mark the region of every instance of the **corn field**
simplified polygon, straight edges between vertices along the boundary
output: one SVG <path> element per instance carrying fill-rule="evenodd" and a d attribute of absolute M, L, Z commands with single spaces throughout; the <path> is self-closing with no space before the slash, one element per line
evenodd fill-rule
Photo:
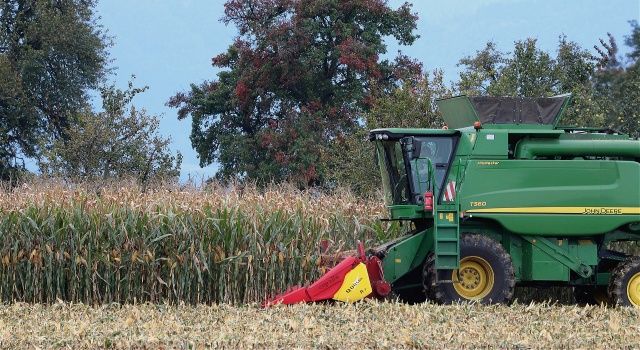
<path fill-rule="evenodd" d="M 314 279 L 322 272 L 318 242 L 329 240 L 333 252 L 352 249 L 356 240 L 362 240 L 369 246 L 399 235 L 405 227 L 381 223 L 378 219 L 386 214 L 382 201 L 358 199 L 348 192 L 328 194 L 299 191 L 286 185 L 267 188 L 210 185 L 205 189 L 167 185 L 145 190 L 133 184 L 115 184 L 97 187 L 90 184 L 74 185 L 51 181 L 0 191 L 0 302 L 49 303 L 63 301 L 93 304 L 115 303 L 243 303 L 260 301 L 277 291 Z"/>
<path fill-rule="evenodd" d="M 109 185 L 84 184 L 44 181 L 0 191 L 0 302 L 50 303 L 60 301 L 94 304 L 117 303 L 228 303 L 235 304 L 259 302 L 294 285 L 304 284 L 317 278 L 328 268 L 321 260 L 327 255 L 319 249 L 319 242 L 330 242 L 330 255 L 353 249 L 356 241 L 360 240 L 370 247 L 401 235 L 409 227 L 380 222 L 379 218 L 388 216 L 383 201 L 375 198 L 362 199 L 345 190 L 330 194 L 298 190 L 285 184 L 258 189 L 252 186 L 222 186 L 213 184 L 204 188 L 189 186 L 165 185 L 144 189 L 132 183 L 117 183 Z M 572 302 L 571 292 L 565 288 L 543 289 L 517 288 L 518 300 L 555 300 L 565 303 Z M 638 246 L 621 246 L 618 248 L 638 255 Z"/>

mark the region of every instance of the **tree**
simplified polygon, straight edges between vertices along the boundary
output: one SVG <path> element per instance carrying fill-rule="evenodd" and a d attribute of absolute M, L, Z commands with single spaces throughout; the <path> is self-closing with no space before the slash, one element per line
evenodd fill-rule
<path fill-rule="evenodd" d="M 460 93 L 472 95 L 539 97 L 546 97 L 571 92 L 573 96 L 572 104 L 561 122 L 563 125 L 600 126 L 604 124 L 604 112 L 595 99 L 592 78 L 595 73 L 597 61 L 593 55 L 565 37 L 561 35 L 555 58 L 537 47 L 537 42 L 534 38 L 515 42 L 513 53 L 509 54 L 498 51 L 495 43 L 490 42 L 474 56 L 461 59 L 459 64 L 466 69 L 461 73 L 457 88 Z"/>
<path fill-rule="evenodd" d="M 36 157 L 54 140 L 65 136 L 63 132 L 75 123 L 74 116 L 88 104 L 87 91 L 98 86 L 107 71 L 107 57 L 106 48 L 110 45 L 109 40 L 96 22 L 93 12 L 95 0 L 4 0 L 0 6 L 0 78 L 2 82 L 0 90 L 0 175 L 5 179 L 15 171 L 24 167 L 24 158 Z"/>
<path fill-rule="evenodd" d="M 627 55 L 626 60 L 618 55 L 618 46 L 615 39 L 608 33 L 608 40 L 600 40 L 600 46 L 594 47 L 600 56 L 598 68 L 594 77 L 594 83 L 597 96 L 607 116 L 607 125 L 636 137 L 640 137 L 640 28 L 636 21 L 631 21 L 632 33 L 626 38 L 625 43 L 631 50 Z"/>
<path fill-rule="evenodd" d="M 442 70 L 436 70 L 431 73 L 421 74 L 411 79 L 405 79 L 400 86 L 396 87 L 373 102 L 372 107 L 366 115 L 366 129 L 397 127 L 398 128 L 439 128 L 443 126 L 443 121 L 436 108 L 435 101 L 441 98 L 452 97 L 453 91 L 444 84 L 444 76 Z"/>
<path fill-rule="evenodd" d="M 632 28 L 632 34 L 625 38 L 625 44 L 633 50 L 628 54 L 628 58 L 637 63 L 640 58 L 640 27 L 637 21 L 634 20 L 629 22 Z"/>
<path fill-rule="evenodd" d="M 78 125 L 64 132 L 68 138 L 55 141 L 51 150 L 46 152 L 46 160 L 40 165 L 43 172 L 49 175 L 68 177 L 75 179 L 86 180 L 121 178 L 134 178 L 144 183 L 154 179 L 174 179 L 179 176 L 182 157 L 179 153 L 174 157 L 169 150 L 170 139 L 159 136 L 158 132 L 159 122 L 157 117 L 148 114 L 144 109 L 140 110 L 131 105 L 133 98 L 138 94 L 144 92 L 147 88 L 134 88 L 130 82 L 128 89 L 123 91 L 112 86 L 101 89 L 104 112 L 97 113 L 87 110 L 80 114 Z"/>
<path fill-rule="evenodd" d="M 391 90 L 403 76 L 416 74 L 421 65 L 401 55 L 391 61 L 379 57 L 386 52 L 385 38 L 393 38 L 403 45 L 413 44 L 415 38 L 416 18 L 407 2 L 396 10 L 390 9 L 384 0 L 227 0 L 223 22 L 237 26 L 239 35 L 226 52 L 213 58 L 213 65 L 222 69 L 215 80 L 192 86 L 190 91 L 175 95 L 167 104 L 177 108 L 179 120 L 192 116 L 191 142 L 199 155 L 201 167 L 216 162 L 220 163 L 219 178 L 237 177 L 254 179 L 260 182 L 291 180 L 303 186 L 321 183 L 325 175 L 327 150 L 331 142 L 341 137 L 351 135 L 358 129 L 363 115 L 378 97 L 377 92 Z"/>
<path fill-rule="evenodd" d="M 9 60 L 6 56 L 0 55 L 0 177 L 0 181 L 15 177 L 20 169 L 24 169 L 24 160 L 20 161 L 20 155 L 31 156 L 35 155 L 38 141 L 36 131 L 39 125 L 38 119 L 27 102 L 24 92 L 20 87 L 21 79 L 11 67 Z"/>

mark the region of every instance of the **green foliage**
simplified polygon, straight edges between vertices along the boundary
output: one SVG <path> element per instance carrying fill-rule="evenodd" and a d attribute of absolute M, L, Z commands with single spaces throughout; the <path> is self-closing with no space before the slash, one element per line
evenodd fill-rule
<path fill-rule="evenodd" d="M 60 1 L 38 0 L 4 0 L 0 6 L 0 80 L 0 139 L 0 175 L 5 179 L 13 172 L 24 168 L 24 158 L 39 156 L 43 145 L 49 144 L 54 140 L 64 136 L 64 131 L 75 123 L 75 114 L 87 105 L 87 90 L 96 87 L 106 72 L 108 39 L 97 24 L 93 12 L 95 0 L 64 0 Z"/>
<path fill-rule="evenodd" d="M 419 65 L 403 56 L 391 61 L 379 57 L 387 52 L 384 38 L 391 38 L 405 46 L 415 41 L 416 16 L 412 14 L 408 3 L 393 11 L 383 0 L 305 0 L 301 1 L 279 0 L 262 0 L 256 1 L 228 0 L 225 4 L 224 22 L 236 25 L 240 34 L 226 52 L 213 58 L 213 65 L 222 69 L 215 80 L 192 86 L 189 92 L 176 94 L 168 105 L 178 108 L 180 120 L 188 116 L 193 118 L 191 140 L 203 166 L 215 162 L 220 162 L 219 178 L 255 179 L 260 182 L 290 180 L 304 186 L 323 183 L 327 168 L 325 157 L 329 146 L 336 138 L 349 137 L 359 128 L 360 115 L 367 111 L 382 90 L 388 91 L 402 78 L 420 71 Z"/>
<path fill-rule="evenodd" d="M 463 58 L 459 64 L 466 69 L 461 73 L 457 88 L 461 94 L 498 96 L 545 97 L 566 93 L 572 93 L 573 97 L 572 105 L 561 122 L 567 125 L 590 126 L 603 126 L 605 117 L 601 107 L 597 102 L 591 78 L 595 75 L 596 60 L 593 55 L 565 37 L 560 37 L 555 58 L 537 47 L 537 42 L 534 38 L 515 42 L 513 53 L 499 52 L 494 42 L 489 42 L 483 50 L 477 52 L 475 56 Z"/>
<path fill-rule="evenodd" d="M 327 182 L 331 184 L 350 187 L 354 192 L 363 195 L 373 195 L 380 187 L 380 176 L 375 155 L 374 145 L 368 141 L 368 133 L 370 129 L 395 127 L 412 128 L 439 128 L 443 127 L 443 122 L 433 102 L 437 99 L 451 96 L 452 92 L 445 84 L 442 71 L 437 70 L 430 74 L 425 74 L 403 80 L 401 85 L 394 88 L 374 101 L 370 109 L 365 115 L 364 125 L 348 137 L 337 138 L 332 143 L 328 153 Z"/>
<path fill-rule="evenodd" d="M 0 179 L 4 180 L 15 177 L 25 165 L 19 162 L 20 155 L 27 156 L 35 156 L 38 140 L 35 132 L 38 128 L 39 122 L 28 103 L 23 91 L 20 87 L 20 78 L 11 67 L 11 63 L 6 56 L 0 54 L 0 99 Z"/>
<path fill-rule="evenodd" d="M 633 50 L 628 55 L 630 59 L 637 61 L 640 57 L 640 27 L 637 21 L 631 21 L 630 24 L 632 28 L 632 34 L 625 39 L 625 44 Z"/>
<path fill-rule="evenodd" d="M 608 41 L 601 40 L 596 50 L 600 53 L 600 59 L 563 36 L 559 38 L 558 46 L 555 56 L 538 48 L 535 38 L 516 42 L 512 53 L 499 52 L 495 43 L 490 42 L 473 56 L 463 58 L 459 64 L 464 67 L 456 86 L 457 93 L 472 95 L 511 96 L 550 96 L 570 92 L 573 96 L 572 103 L 560 124 L 587 127 L 599 127 L 606 126 L 636 136 L 640 135 L 640 65 L 638 61 L 640 49 L 640 28 L 636 22 L 631 22 L 633 32 L 625 41 L 632 49 L 628 56 L 630 62 L 626 64 L 618 56 L 618 50 L 615 40 L 610 35 Z M 438 128 L 443 126 L 432 101 L 454 94 L 443 82 L 441 71 L 435 71 L 432 76 L 404 79 L 400 86 L 383 91 L 365 115 L 365 124 L 351 137 L 339 138 L 334 141 L 329 152 L 328 181 L 351 187 L 356 193 L 369 194 L 380 185 L 372 145 L 366 142 L 367 130 L 384 127 L 425 127 Z"/>
<path fill-rule="evenodd" d="M 140 110 L 130 104 L 137 94 L 144 92 L 146 88 L 134 88 L 130 81 L 128 89 L 124 91 L 111 87 L 101 89 L 104 112 L 95 113 L 87 109 L 79 115 L 79 121 L 77 125 L 65 131 L 66 139 L 55 141 L 52 148 L 45 153 L 46 161 L 41 162 L 41 168 L 44 174 L 62 177 L 68 177 L 78 180 L 88 180 L 122 178 L 134 178 L 144 183 L 154 179 L 171 179 L 179 176 L 182 155 L 173 156 L 168 148 L 171 139 L 161 137 L 158 132 L 159 122 L 158 118 L 148 114 L 144 109 Z"/>
<path fill-rule="evenodd" d="M 333 142 L 327 153 L 327 168 L 326 177 L 327 181 L 326 186 L 339 187 L 348 187 L 355 193 L 363 197 L 372 195 L 378 192 L 381 187 L 381 180 L 373 143 L 369 142 L 368 138 L 369 130 L 363 126 L 348 137 L 341 137 Z"/>
<path fill-rule="evenodd" d="M 640 135 L 640 82 L 638 75 L 638 61 L 640 49 L 640 30 L 636 21 L 631 21 L 632 32 L 625 42 L 632 50 L 628 55 L 628 63 L 618 56 L 618 47 L 614 38 L 609 34 L 607 41 L 600 39 L 600 45 L 595 47 L 600 57 L 595 56 L 575 43 L 561 36 L 555 57 L 537 48 L 536 39 L 515 42 L 513 53 L 505 53 L 498 51 L 495 44 L 490 42 L 474 56 L 463 58 L 459 64 L 465 68 L 456 86 L 460 93 L 472 95 L 513 96 L 549 96 L 565 93 L 572 93 L 573 101 L 560 124 L 565 125 L 573 125 L 585 127 L 606 127 L 636 136 Z"/>
<path fill-rule="evenodd" d="M 616 81 L 614 85 L 612 101 L 615 102 L 613 107 L 611 124 L 634 137 L 640 137 L 640 65 L 636 58 L 636 62 L 626 69 L 623 78 Z"/>
<path fill-rule="evenodd" d="M 631 21 L 632 33 L 627 37 L 625 42 L 631 50 L 627 57 L 628 61 L 624 63 L 624 58 L 618 57 L 618 47 L 614 38 L 609 34 L 609 41 L 600 40 L 601 47 L 595 47 L 600 56 L 598 69 L 595 76 L 595 87 L 598 98 L 606 103 L 602 103 L 607 115 L 607 125 L 636 137 L 640 137 L 640 54 L 640 28 L 636 21 Z"/>
<path fill-rule="evenodd" d="M 367 129 L 384 128 L 439 128 L 443 126 L 443 122 L 435 106 L 435 100 L 452 96 L 452 90 L 445 85 L 442 70 L 436 70 L 431 74 L 427 73 L 411 79 L 404 80 L 401 85 L 375 101 L 371 109 L 366 115 L 366 125 Z"/>

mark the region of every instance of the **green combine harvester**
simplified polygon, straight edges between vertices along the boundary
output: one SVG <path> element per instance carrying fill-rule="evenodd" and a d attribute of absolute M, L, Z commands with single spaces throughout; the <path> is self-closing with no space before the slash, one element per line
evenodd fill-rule
<path fill-rule="evenodd" d="M 608 301 L 620 305 L 640 307 L 640 258 L 612 249 L 616 242 L 640 242 L 640 141 L 612 130 L 557 126 L 570 100 L 569 94 L 550 98 L 456 97 L 437 102 L 448 129 L 379 129 L 370 131 L 370 140 L 375 143 L 390 220 L 411 221 L 413 230 L 409 234 L 365 252 L 360 242 L 356 256 L 348 257 L 310 286 L 294 288 L 266 302 L 267 305 L 318 301 L 331 299 L 352 302 L 368 297 L 384 297 L 392 293 L 406 300 L 417 301 L 428 299 L 441 303 L 450 303 L 468 300 L 484 303 L 509 303 L 513 299 L 515 286 L 572 286 L 576 300 L 585 303 Z"/>

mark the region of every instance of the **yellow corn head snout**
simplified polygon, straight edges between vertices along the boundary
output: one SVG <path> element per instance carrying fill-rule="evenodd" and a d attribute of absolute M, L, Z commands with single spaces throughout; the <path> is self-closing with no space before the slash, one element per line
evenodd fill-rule
<path fill-rule="evenodd" d="M 347 273 L 342 284 L 339 289 L 333 297 L 334 300 L 345 302 L 355 302 L 364 299 L 373 292 L 366 266 L 364 263 L 359 263 L 353 270 Z"/>

